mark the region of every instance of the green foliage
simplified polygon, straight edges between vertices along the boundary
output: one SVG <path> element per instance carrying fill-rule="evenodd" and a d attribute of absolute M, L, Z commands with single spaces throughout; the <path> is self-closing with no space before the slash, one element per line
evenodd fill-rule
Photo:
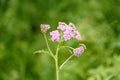
<path fill-rule="evenodd" d="M 106 62 L 106 64 L 102 64 L 97 67 L 96 69 L 91 69 L 89 72 L 91 76 L 90 76 L 88 80 L 97 80 L 95 79 L 100 80 L 119 80 L 120 79 L 120 75 L 117 74 L 120 74 L 120 68 L 119 70 L 120 63 L 119 65 L 120 61 L 120 56 L 118 56 L 114 55 L 116 56 L 111 57 L 113 58 L 107 57 Z"/>
<path fill-rule="evenodd" d="M 45 23 L 51 24 L 52 27 L 51 30 L 57 27 L 57 22 L 62 21 L 69 23 L 70 22 L 74 23 L 77 27 L 81 34 L 83 38 L 83 43 L 85 43 L 87 47 L 87 49 L 85 53 L 79 58 L 74 57 L 71 61 L 68 62 L 60 73 L 60 79 L 63 80 L 119 80 L 120 78 L 120 64 L 119 66 L 120 60 L 120 0 L 0 0 L 0 80 L 51 80 L 55 80 L 54 65 L 53 66 L 54 63 L 51 57 L 47 54 L 37 54 L 33 55 L 33 51 L 34 52 L 41 49 L 47 50 L 43 36 L 41 34 L 39 27 L 40 24 Z M 59 64 L 65 60 L 66 56 L 70 55 L 66 49 L 62 49 L 62 51 L 60 51 L 60 56 Z M 73 41 L 66 43 L 74 47 L 76 47 L 79 43 L 73 40 Z M 56 46 L 56 45 L 51 42 L 50 43 L 52 50 L 55 50 Z M 49 34 L 48 37 L 50 39 Z"/>

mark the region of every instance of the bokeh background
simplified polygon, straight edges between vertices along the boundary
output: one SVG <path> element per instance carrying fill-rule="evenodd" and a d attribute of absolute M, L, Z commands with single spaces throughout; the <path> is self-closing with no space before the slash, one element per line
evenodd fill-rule
<path fill-rule="evenodd" d="M 78 47 L 78 43 L 83 43 L 86 44 L 87 48 L 85 52 L 80 58 L 74 57 L 64 66 L 60 73 L 60 80 L 120 80 L 120 0 L 0 0 L 0 80 L 55 80 L 55 71 L 54 62 L 50 55 L 46 54 L 37 54 L 33 55 L 34 51 L 41 49 L 47 50 L 45 43 L 44 38 L 40 30 L 39 25 L 44 23 L 52 25 L 50 31 L 54 30 L 57 26 L 60 21 L 68 23 L 71 22 L 75 24 L 77 28 L 80 32 L 83 38 L 82 42 L 77 42 L 74 40 L 67 42 L 67 44 L 73 47 Z M 62 49 L 60 52 L 59 65 L 70 55 L 66 49 Z M 48 38 L 53 52 L 57 43 L 52 43 L 48 33 Z"/>

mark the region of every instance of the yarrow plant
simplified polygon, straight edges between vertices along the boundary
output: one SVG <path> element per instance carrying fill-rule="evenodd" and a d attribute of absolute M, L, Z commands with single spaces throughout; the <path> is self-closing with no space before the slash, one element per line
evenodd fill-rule
<path fill-rule="evenodd" d="M 72 48 L 71 46 L 63 46 L 59 45 L 63 42 L 66 42 L 72 39 L 76 39 L 77 41 L 81 41 L 82 39 L 82 38 L 79 32 L 76 28 L 74 24 L 73 23 L 69 23 L 69 25 L 67 25 L 67 24 L 63 22 L 59 22 L 58 25 L 57 29 L 53 31 L 52 31 L 49 33 L 51 37 L 51 41 L 54 42 L 58 43 L 58 45 L 56 51 L 57 52 L 52 52 L 52 51 L 49 46 L 47 37 L 46 36 L 47 31 L 50 29 L 50 25 L 46 24 L 41 24 L 40 27 L 42 33 L 43 33 L 45 40 L 48 50 L 49 51 L 40 50 L 33 52 L 36 53 L 49 53 L 51 55 L 55 62 L 56 74 L 56 80 L 59 80 L 59 73 L 62 68 L 73 56 L 80 57 L 84 52 L 86 48 L 87 47 L 83 44 L 80 44 L 80 46 L 76 48 Z M 59 51 L 62 47 L 67 48 L 71 50 L 70 52 L 72 52 L 72 55 L 69 57 L 59 66 L 58 61 L 59 57 L 58 55 Z"/>

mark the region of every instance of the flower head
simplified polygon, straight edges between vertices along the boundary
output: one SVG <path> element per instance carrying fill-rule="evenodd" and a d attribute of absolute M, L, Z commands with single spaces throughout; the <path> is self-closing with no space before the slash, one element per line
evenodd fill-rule
<path fill-rule="evenodd" d="M 46 24 L 42 24 L 40 25 L 41 31 L 41 32 L 46 33 L 48 29 L 49 30 L 50 29 L 50 25 Z"/>
<path fill-rule="evenodd" d="M 60 40 L 60 34 L 58 30 L 53 30 L 55 31 L 50 32 L 51 40 L 54 42 L 59 42 Z"/>
<path fill-rule="evenodd" d="M 78 47 L 80 48 L 75 48 L 73 51 L 75 56 L 79 57 L 80 56 L 83 54 L 85 47 L 83 46 Z"/>
<path fill-rule="evenodd" d="M 66 29 L 63 33 L 64 40 L 67 41 L 74 37 L 75 33 L 75 31 L 71 28 L 70 27 Z"/>

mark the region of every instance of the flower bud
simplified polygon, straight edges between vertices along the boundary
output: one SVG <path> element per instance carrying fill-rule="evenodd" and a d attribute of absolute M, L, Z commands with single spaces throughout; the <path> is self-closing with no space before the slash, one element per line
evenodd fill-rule
<path fill-rule="evenodd" d="M 76 30 L 76 26 L 72 23 L 70 21 L 69 26 L 71 27 L 75 30 Z"/>
<path fill-rule="evenodd" d="M 62 31 L 64 31 L 68 25 L 67 24 L 63 22 L 59 22 L 58 24 L 59 24 L 57 28 L 58 29 Z"/>
<path fill-rule="evenodd" d="M 40 25 L 41 31 L 41 32 L 46 33 L 48 29 L 49 30 L 50 29 L 50 25 L 46 24 L 42 24 Z"/>
<path fill-rule="evenodd" d="M 76 32 L 75 39 L 78 39 L 76 40 L 81 41 L 82 39 L 82 38 L 79 32 L 77 30 Z"/>

